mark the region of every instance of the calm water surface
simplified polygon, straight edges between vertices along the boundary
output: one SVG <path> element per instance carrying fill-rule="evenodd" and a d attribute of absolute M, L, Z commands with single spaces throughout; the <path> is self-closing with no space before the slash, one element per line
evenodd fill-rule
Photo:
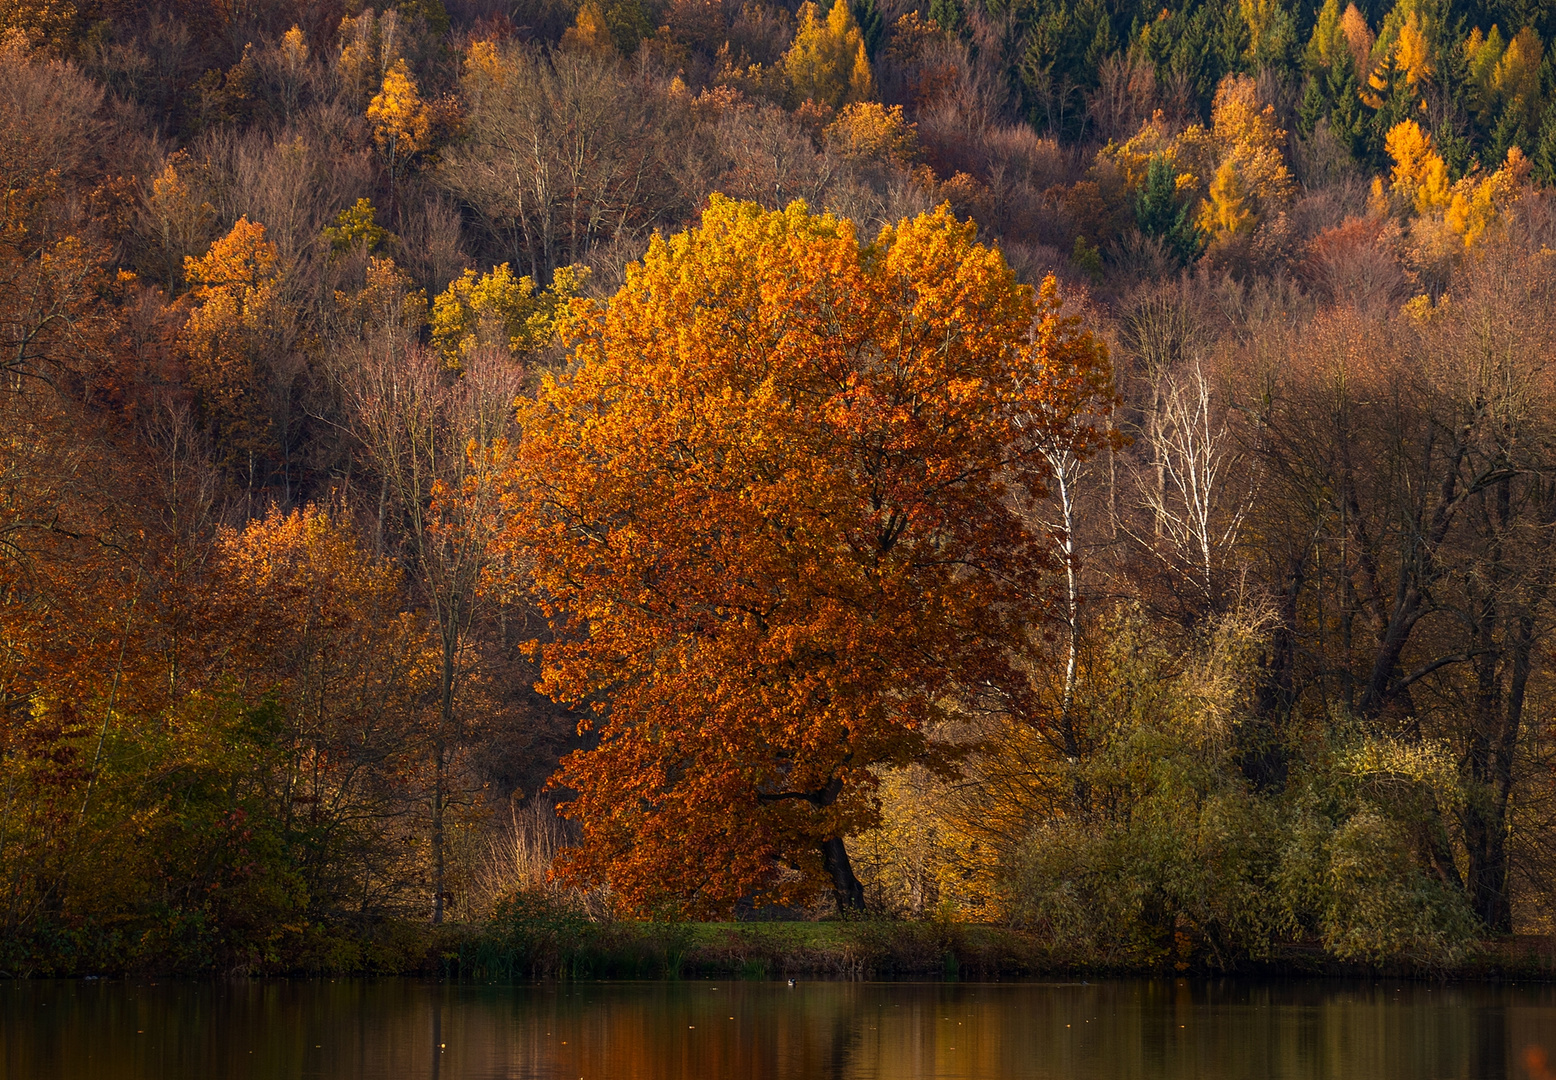
<path fill-rule="evenodd" d="M 1533 1044 L 1556 1051 L 1556 988 L 1313 982 L 1153 982 L 954 984 L 684 982 L 485 987 L 400 980 L 304 980 L 213 983 L 143 982 L 0 982 L 0 1077 L 10 1080 L 276 1080 L 302 1078 L 353 1080 L 827 1080 L 917 1080 L 921 1078 L 1157 1080 L 1395 1080 L 1523 1078 L 1522 1053 Z"/>

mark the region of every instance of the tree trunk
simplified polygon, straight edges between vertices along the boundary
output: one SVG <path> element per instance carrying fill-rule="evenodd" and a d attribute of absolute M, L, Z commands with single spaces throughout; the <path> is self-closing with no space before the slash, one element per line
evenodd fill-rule
<path fill-rule="evenodd" d="M 1512 925 L 1508 889 L 1508 869 L 1505 842 L 1505 801 L 1500 791 L 1486 786 L 1471 792 L 1471 802 L 1463 817 L 1464 839 L 1467 852 L 1466 885 L 1471 908 L 1487 929 L 1495 933 L 1511 933 Z"/>
<path fill-rule="evenodd" d="M 1522 713 L 1533 663 L 1534 629 L 1532 617 L 1525 613 L 1515 626 L 1506 700 L 1482 700 L 1467 761 L 1469 796 L 1461 816 L 1467 859 L 1466 887 L 1471 907 L 1489 930 L 1504 934 L 1512 931 L 1508 853 L 1506 843 L 1508 828 L 1507 814 L 1513 782 L 1513 760 L 1522 724 Z"/>
<path fill-rule="evenodd" d="M 1258 791 L 1281 791 L 1285 786 L 1289 771 L 1289 755 L 1284 732 L 1296 697 L 1294 673 L 1297 653 L 1298 602 L 1306 580 L 1304 554 L 1291 557 L 1278 600 L 1277 609 L 1278 619 L 1256 678 L 1253 716 L 1238 727 L 1238 762 L 1245 777 Z"/>
<path fill-rule="evenodd" d="M 822 848 L 825 869 L 832 881 L 839 915 L 863 912 L 865 907 L 863 886 L 854 874 L 843 838 L 833 837 L 823 841 Z"/>
<path fill-rule="evenodd" d="M 445 765 L 444 740 L 440 737 L 434 740 L 435 766 L 431 813 L 431 841 L 433 864 L 433 895 L 432 924 L 441 924 L 444 918 L 445 878 L 444 810 L 445 802 Z"/>

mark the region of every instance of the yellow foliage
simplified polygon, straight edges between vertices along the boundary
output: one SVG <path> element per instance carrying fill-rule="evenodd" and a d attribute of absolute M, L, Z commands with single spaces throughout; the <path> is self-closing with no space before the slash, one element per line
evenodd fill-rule
<path fill-rule="evenodd" d="M 1111 162 L 1123 177 L 1127 190 L 1136 191 L 1144 184 L 1152 158 L 1160 155 L 1176 166 L 1182 145 L 1170 135 L 1163 111 L 1157 110 L 1150 120 L 1145 121 L 1138 132 L 1122 144 L 1108 143 L 1098 154 L 1098 160 Z M 1192 186 L 1198 182 L 1196 177 L 1190 175 L 1180 179 L 1180 186 Z"/>
<path fill-rule="evenodd" d="M 508 264 L 503 263 L 482 276 L 469 269 L 432 302 L 432 339 L 446 366 L 457 371 L 474 351 L 481 348 L 498 348 L 515 355 L 541 348 L 551 339 L 560 310 L 579 292 L 589 270 L 581 266 L 559 268 L 549 289 L 538 292 L 531 276 L 515 278 Z"/>
<path fill-rule="evenodd" d="M 168 263 L 166 271 L 166 284 L 171 288 L 176 288 L 186 254 L 202 246 L 215 217 L 214 208 L 196 194 L 178 166 L 179 156 L 170 157 L 164 169 L 152 182 L 151 190 L 146 200 L 149 219 L 156 232 L 156 241 Z"/>
<path fill-rule="evenodd" d="M 427 301 L 425 291 L 413 288 L 411 278 L 390 259 L 369 256 L 363 289 L 353 293 L 336 291 L 334 299 L 340 316 L 355 332 L 371 339 L 392 354 L 399 354 L 417 341 L 420 330 L 427 322 Z"/>
<path fill-rule="evenodd" d="M 862 34 L 853 19 L 847 3 L 835 2 L 824 20 L 820 18 L 816 5 L 808 0 L 799 11 L 799 27 L 784 63 L 796 104 L 808 100 L 834 107 L 867 100 L 874 96 L 874 84 Z"/>
<path fill-rule="evenodd" d="M 211 615 L 227 672 L 256 695 L 273 695 L 296 726 L 286 739 L 298 792 L 331 793 L 347 806 L 362 799 L 359 758 L 333 752 L 340 745 L 394 747 L 400 754 L 413 750 L 411 740 L 390 735 L 414 711 L 410 698 L 431 686 L 433 656 L 424 626 L 400 607 L 400 574 L 389 561 L 373 557 L 359 542 L 349 516 L 335 517 L 311 504 L 286 514 L 276 507 L 240 530 L 220 527 L 213 546 Z"/>
<path fill-rule="evenodd" d="M 1261 55 L 1261 48 L 1272 31 L 1272 26 L 1282 11 L 1282 0 L 1239 0 L 1239 10 L 1249 34 L 1249 45 L 1245 54 L 1251 60 Z"/>
<path fill-rule="evenodd" d="M 1413 120 L 1404 120 L 1394 126 L 1386 137 L 1385 146 L 1394 163 L 1391 172 L 1392 190 L 1396 197 L 1422 215 L 1446 209 L 1452 199 L 1446 165 L 1441 156 L 1435 151 L 1431 137 Z"/>
<path fill-rule="evenodd" d="M 343 16 L 339 29 L 340 51 L 337 60 L 338 70 L 346 83 L 358 94 L 364 97 L 379 85 L 401 55 L 401 38 L 398 12 L 390 8 L 379 15 L 369 7 L 360 16 Z"/>
<path fill-rule="evenodd" d="M 367 118 L 373 123 L 375 140 L 389 160 L 391 174 L 408 157 L 426 148 L 430 125 L 429 115 L 404 59 L 396 60 L 385 76 L 379 93 L 372 98 L 367 110 Z"/>
<path fill-rule="evenodd" d="M 827 145 L 847 160 L 876 160 L 906 166 L 910 164 L 917 150 L 916 126 L 906 121 L 901 105 L 887 107 L 876 102 L 859 102 L 844 107 L 824 132 Z"/>
<path fill-rule="evenodd" d="M 253 366 L 257 353 L 267 344 L 279 308 L 278 289 L 279 261 L 275 246 L 266 239 L 264 227 L 244 217 L 202 257 L 185 259 L 185 277 L 192 287 L 190 297 L 195 305 L 180 335 L 191 383 L 219 410 L 236 410 L 253 389 Z"/>
<path fill-rule="evenodd" d="M 880 824 L 849 839 L 849 845 L 873 901 L 901 914 L 917 918 L 940 912 L 959 920 L 988 921 L 1001 915 L 998 848 L 986 828 L 990 814 L 998 816 L 1001 807 L 992 806 L 985 790 L 975 806 L 958 797 L 961 784 L 949 783 L 918 764 L 885 773 L 879 781 Z"/>
<path fill-rule="evenodd" d="M 1425 110 L 1424 89 L 1434 78 L 1433 45 L 1440 32 L 1432 9 L 1420 0 L 1399 0 L 1386 17 L 1372 52 L 1370 66 L 1358 69 L 1367 75 L 1360 99 L 1370 108 L 1382 109 L 1385 101 L 1403 90 L 1408 92 L 1421 109 Z"/>
<path fill-rule="evenodd" d="M 266 239 L 264 225 L 252 223 L 245 216 L 240 218 L 226 236 L 216 241 L 204 257 L 186 259 L 185 271 L 188 281 L 194 286 L 193 297 L 198 302 L 203 302 L 220 292 L 231 292 L 240 297 L 245 307 L 253 307 L 251 298 L 259 296 L 260 292 L 273 286 L 277 274 L 278 258 L 275 247 Z"/>
<path fill-rule="evenodd" d="M 1330 68 L 1342 50 L 1348 50 L 1348 43 L 1341 25 L 1342 13 L 1337 0 L 1325 0 L 1316 20 L 1315 27 L 1303 57 L 1310 68 Z"/>
<path fill-rule="evenodd" d="M 70 45 L 78 17 L 78 8 L 67 0 L 0 0 L 0 36 L 18 35 L 29 46 L 46 45 L 56 49 L 64 49 Z"/>
<path fill-rule="evenodd" d="M 294 74 L 308 61 L 309 49 L 304 35 L 298 26 L 294 25 L 283 35 L 280 47 L 281 57 L 288 70 Z"/>
<path fill-rule="evenodd" d="M 376 223 L 376 210 L 368 198 L 358 198 L 353 206 L 345 209 L 338 215 L 334 224 L 323 229 L 321 237 L 330 244 L 332 252 L 339 254 L 357 247 L 371 253 L 391 238 L 391 234 Z"/>
<path fill-rule="evenodd" d="M 1446 215 L 1447 225 L 1463 238 L 1466 247 L 1475 248 L 1502 219 L 1508 206 L 1523 194 L 1532 165 L 1516 145 L 1509 149 L 1505 164 L 1490 176 L 1477 183 L 1468 177 L 1456 185 Z"/>
<path fill-rule="evenodd" d="M 1541 79 L 1540 70 L 1543 58 L 1543 44 L 1534 29 L 1527 26 L 1515 35 L 1497 62 L 1492 79 L 1495 92 L 1504 109 L 1515 113 L 1526 126 L 1532 129 L 1538 124 L 1538 112 L 1541 102 Z"/>
<path fill-rule="evenodd" d="M 1395 45 L 1395 62 L 1404 76 L 1409 87 L 1416 88 L 1430 80 L 1433 72 L 1428 41 L 1418 11 L 1412 10 L 1400 30 Z"/>
<path fill-rule="evenodd" d="M 1240 171 L 1233 159 L 1229 158 L 1222 162 L 1210 186 L 1207 198 L 1202 204 L 1197 223 L 1201 230 L 1217 238 L 1242 234 L 1252 231 L 1256 219 L 1248 204 L 1248 200 Z"/>
<path fill-rule="evenodd" d="M 1178 191 L 1188 200 L 1199 199 L 1194 222 L 1213 242 L 1254 231 L 1263 220 L 1286 209 L 1295 195 L 1295 184 L 1284 158 L 1285 131 L 1278 125 L 1274 107 L 1260 102 L 1255 81 L 1249 76 L 1228 75 L 1217 88 L 1210 129 L 1196 123 L 1173 137 L 1160 110 L 1122 145 L 1110 143 L 1098 153 L 1098 163 L 1114 166 L 1129 191 L 1138 191 L 1144 183 L 1153 157 L 1161 156 L 1173 167 Z"/>
<path fill-rule="evenodd" d="M 1173 159 L 1179 169 L 1193 177 L 1192 188 L 1205 193 L 1196 215 L 1198 226 L 1212 238 L 1253 230 L 1263 219 L 1286 208 L 1295 194 L 1295 185 L 1284 159 L 1285 131 L 1278 126 L 1273 106 L 1260 104 L 1255 81 L 1249 76 L 1230 75 L 1221 81 L 1213 104 L 1211 130 L 1194 124 L 1177 138 Z M 1192 186 L 1180 178 L 1180 190 Z"/>
<path fill-rule="evenodd" d="M 1430 296 L 1426 294 L 1418 294 L 1403 304 L 1402 311 L 1409 317 L 1419 322 L 1426 323 L 1440 314 L 1440 306 L 1434 306 Z M 1448 298 L 1445 293 L 1442 299 L 1442 305 L 1446 305 Z"/>
<path fill-rule="evenodd" d="M 1480 123 L 1488 125 L 1496 105 L 1496 70 L 1506 48 L 1506 44 L 1497 26 L 1493 25 L 1489 33 L 1483 36 L 1478 27 L 1474 29 L 1461 47 L 1465 59 L 1468 87 L 1468 97 Z"/>
<path fill-rule="evenodd" d="M 674 905 L 691 916 L 724 912 L 741 896 L 795 902 L 825 886 L 834 841 L 877 824 L 876 783 L 894 766 L 946 763 L 924 728 L 966 689 L 1008 685 L 1016 700 L 1029 694 L 1024 657 L 1044 647 L 1030 631 L 1052 561 L 1013 509 L 1006 478 L 1049 437 L 1090 449 L 1112 398 L 1105 348 L 1062 308 L 1054 278 L 1033 291 L 946 208 L 883 230 L 875 242 L 861 245 L 851 224 L 796 204 L 774 214 L 713 195 L 696 231 L 654 239 L 609 304 L 570 306 L 571 364 L 517 404 L 523 439 L 515 450 L 505 517 L 510 552 L 525 559 L 552 614 L 585 631 L 542 645 L 542 691 L 558 701 L 602 703 L 589 722 L 599 740 L 565 759 L 554 783 L 576 793 L 565 812 L 581 821 L 585 843 L 568 854 L 560 872 L 574 884 L 606 880 L 629 908 Z"/>
<path fill-rule="evenodd" d="M 604 13 L 598 3 L 590 2 L 581 6 L 574 23 L 564 34 L 562 40 L 563 47 L 596 52 L 613 52 L 615 48 Z"/>
<path fill-rule="evenodd" d="M 467 95 L 477 99 L 484 93 L 505 88 L 514 74 L 513 69 L 505 60 L 494 42 L 490 40 L 479 40 L 471 43 L 466 52 L 462 87 Z"/>

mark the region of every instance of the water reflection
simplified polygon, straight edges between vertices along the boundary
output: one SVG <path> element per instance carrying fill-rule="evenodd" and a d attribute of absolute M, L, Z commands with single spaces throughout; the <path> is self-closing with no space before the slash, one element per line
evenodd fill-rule
<path fill-rule="evenodd" d="M 8 1080 L 274 1080 L 313 1076 L 333 1080 L 719 1080 L 916 1080 L 920 1078 L 999 1080 L 1239 1078 L 1355 1080 L 1502 1080 L 1523 1075 L 1516 1063 L 1529 1045 L 1556 1047 L 1556 989 L 1383 983 L 1109 982 L 1094 984 L 947 984 L 753 983 L 599 984 L 498 988 L 387 980 L 312 980 L 223 983 L 0 983 L 0 1076 Z"/>

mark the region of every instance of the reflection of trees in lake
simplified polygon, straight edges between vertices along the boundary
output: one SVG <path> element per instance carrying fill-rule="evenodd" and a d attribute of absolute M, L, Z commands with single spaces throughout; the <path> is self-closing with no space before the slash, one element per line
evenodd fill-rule
<path fill-rule="evenodd" d="M 617 1080 L 856 1080 L 967 1077 L 1020 1080 L 1132 1076 L 1184 1080 L 1192 1077 L 1401 1080 L 1424 1076 L 1515 1076 L 1525 1049 L 1556 1031 L 1556 988 L 1317 982 L 1148 981 L 1054 984 L 722 983 L 555 984 L 502 987 L 392 980 L 319 980 L 217 984 L 11 982 L 0 994 L 0 1037 L 7 1074 L 47 1080 L 190 1080 L 212 1076 L 241 1080 L 317 1075 L 346 1080 L 607 1077 Z"/>

